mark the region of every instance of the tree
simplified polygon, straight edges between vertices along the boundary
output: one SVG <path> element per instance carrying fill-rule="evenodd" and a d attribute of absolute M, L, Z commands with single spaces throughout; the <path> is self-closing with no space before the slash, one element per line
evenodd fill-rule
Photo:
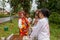
<path fill-rule="evenodd" d="M 37 6 L 38 9 L 46 7 L 46 5 L 48 1 L 46 0 L 39 0 L 37 1 L 38 3 L 38 8 Z"/>
<path fill-rule="evenodd" d="M 60 1 L 58 1 L 56 7 L 58 12 L 60 13 Z"/>
<path fill-rule="evenodd" d="M 48 3 L 47 0 L 46 1 L 44 0 L 38 0 L 39 5 L 38 3 L 38 9 L 43 8 L 47 8 L 51 10 L 52 12 L 56 11 L 54 12 L 60 11 L 60 7 L 59 3 L 60 5 L 60 0 L 48 0 Z"/>
<path fill-rule="evenodd" d="M 4 13 L 5 1 L 6 0 L 2 0 L 3 12 Z"/>
<path fill-rule="evenodd" d="M 20 0 L 11 0 L 10 3 L 11 1 L 10 5 L 11 3 L 11 7 L 13 7 L 14 11 L 12 12 L 18 12 L 18 5 L 20 4 Z"/>
<path fill-rule="evenodd" d="M 23 8 L 24 11 L 28 13 L 29 13 L 30 9 L 30 1 L 32 0 L 21 0 L 20 3 Z"/>
<path fill-rule="evenodd" d="M 21 7 L 21 9 L 22 7 L 25 12 L 29 12 L 30 10 L 30 1 L 32 0 L 11 0 L 11 7 L 13 7 L 14 11 L 14 12 L 18 12 L 19 8 L 19 4 Z"/>

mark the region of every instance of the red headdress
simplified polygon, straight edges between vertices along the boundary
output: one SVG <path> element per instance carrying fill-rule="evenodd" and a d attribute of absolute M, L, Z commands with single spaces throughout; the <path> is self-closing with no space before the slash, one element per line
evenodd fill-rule
<path fill-rule="evenodd" d="M 23 11 L 19 11 L 18 14 L 20 16 L 25 15 L 25 12 Z"/>

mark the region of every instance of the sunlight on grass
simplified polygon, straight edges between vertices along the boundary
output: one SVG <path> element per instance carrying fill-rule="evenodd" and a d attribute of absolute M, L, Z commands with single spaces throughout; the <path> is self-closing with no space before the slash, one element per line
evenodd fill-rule
<path fill-rule="evenodd" d="M 18 22 L 17 24 L 18 20 L 17 19 L 13 19 L 15 20 L 12 20 L 12 23 L 8 22 L 1 24 L 0 25 L 0 37 L 6 37 L 13 33 L 16 34 L 18 34 L 19 31 L 18 26 Z M 8 27 L 8 31 L 4 31 L 4 27 L 7 26 Z"/>

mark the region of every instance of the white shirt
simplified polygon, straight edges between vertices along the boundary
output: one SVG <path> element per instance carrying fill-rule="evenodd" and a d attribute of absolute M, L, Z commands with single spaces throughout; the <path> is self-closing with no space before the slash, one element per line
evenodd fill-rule
<path fill-rule="evenodd" d="M 33 39 L 36 35 L 38 38 L 38 40 L 50 40 L 49 27 L 48 19 L 46 18 L 42 18 L 44 19 L 40 19 L 37 24 L 33 31 L 32 32 L 30 36 L 30 40 L 34 40 Z"/>

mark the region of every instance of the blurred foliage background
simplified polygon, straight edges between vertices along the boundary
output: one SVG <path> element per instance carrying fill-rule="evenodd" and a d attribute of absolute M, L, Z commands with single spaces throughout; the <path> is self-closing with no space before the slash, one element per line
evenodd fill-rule
<path fill-rule="evenodd" d="M 51 33 L 51 40 L 60 40 L 60 0 L 37 0 L 37 4 L 38 4 L 37 8 L 40 9 L 40 8 L 48 8 L 50 11 L 51 14 L 49 18 L 49 23 L 50 23 L 50 33 Z M 12 8 L 13 8 L 13 13 L 17 14 L 18 15 L 17 13 L 18 13 L 18 11 L 20 11 L 20 10 L 24 10 L 26 13 L 30 13 L 32 19 L 34 17 L 34 11 L 33 12 L 30 12 L 30 9 L 31 9 L 31 2 L 32 2 L 32 0 L 10 0 L 11 1 L 10 3 Z M 17 26 L 18 27 L 18 23 L 17 23 L 18 22 L 18 19 L 14 19 L 12 20 L 13 22 L 12 23 L 7 22 L 7 23 L 0 24 L 0 28 L 1 30 L 0 30 L 1 32 L 0 33 L 1 34 L 0 37 L 5 36 L 7 35 L 7 36 L 11 34 L 11 32 L 16 34 L 19 33 Z M 9 29 L 9 31 L 6 32 L 3 32 L 4 29 L 3 30 L 4 26 L 8 26 Z M 3 17 L 4 16 L 5 17 L 5 16 L 8 16 L 9 14 L 7 15 L 0 14 L 0 17 Z M 3 33 L 5 34 L 3 35 Z M 34 5 L 33 6 L 34 6 Z M 13 14 L 12 14 L 13 15 Z M 12 30 L 11 30 L 12 29 Z M 8 35 L 7 34 L 8 34 Z"/>

